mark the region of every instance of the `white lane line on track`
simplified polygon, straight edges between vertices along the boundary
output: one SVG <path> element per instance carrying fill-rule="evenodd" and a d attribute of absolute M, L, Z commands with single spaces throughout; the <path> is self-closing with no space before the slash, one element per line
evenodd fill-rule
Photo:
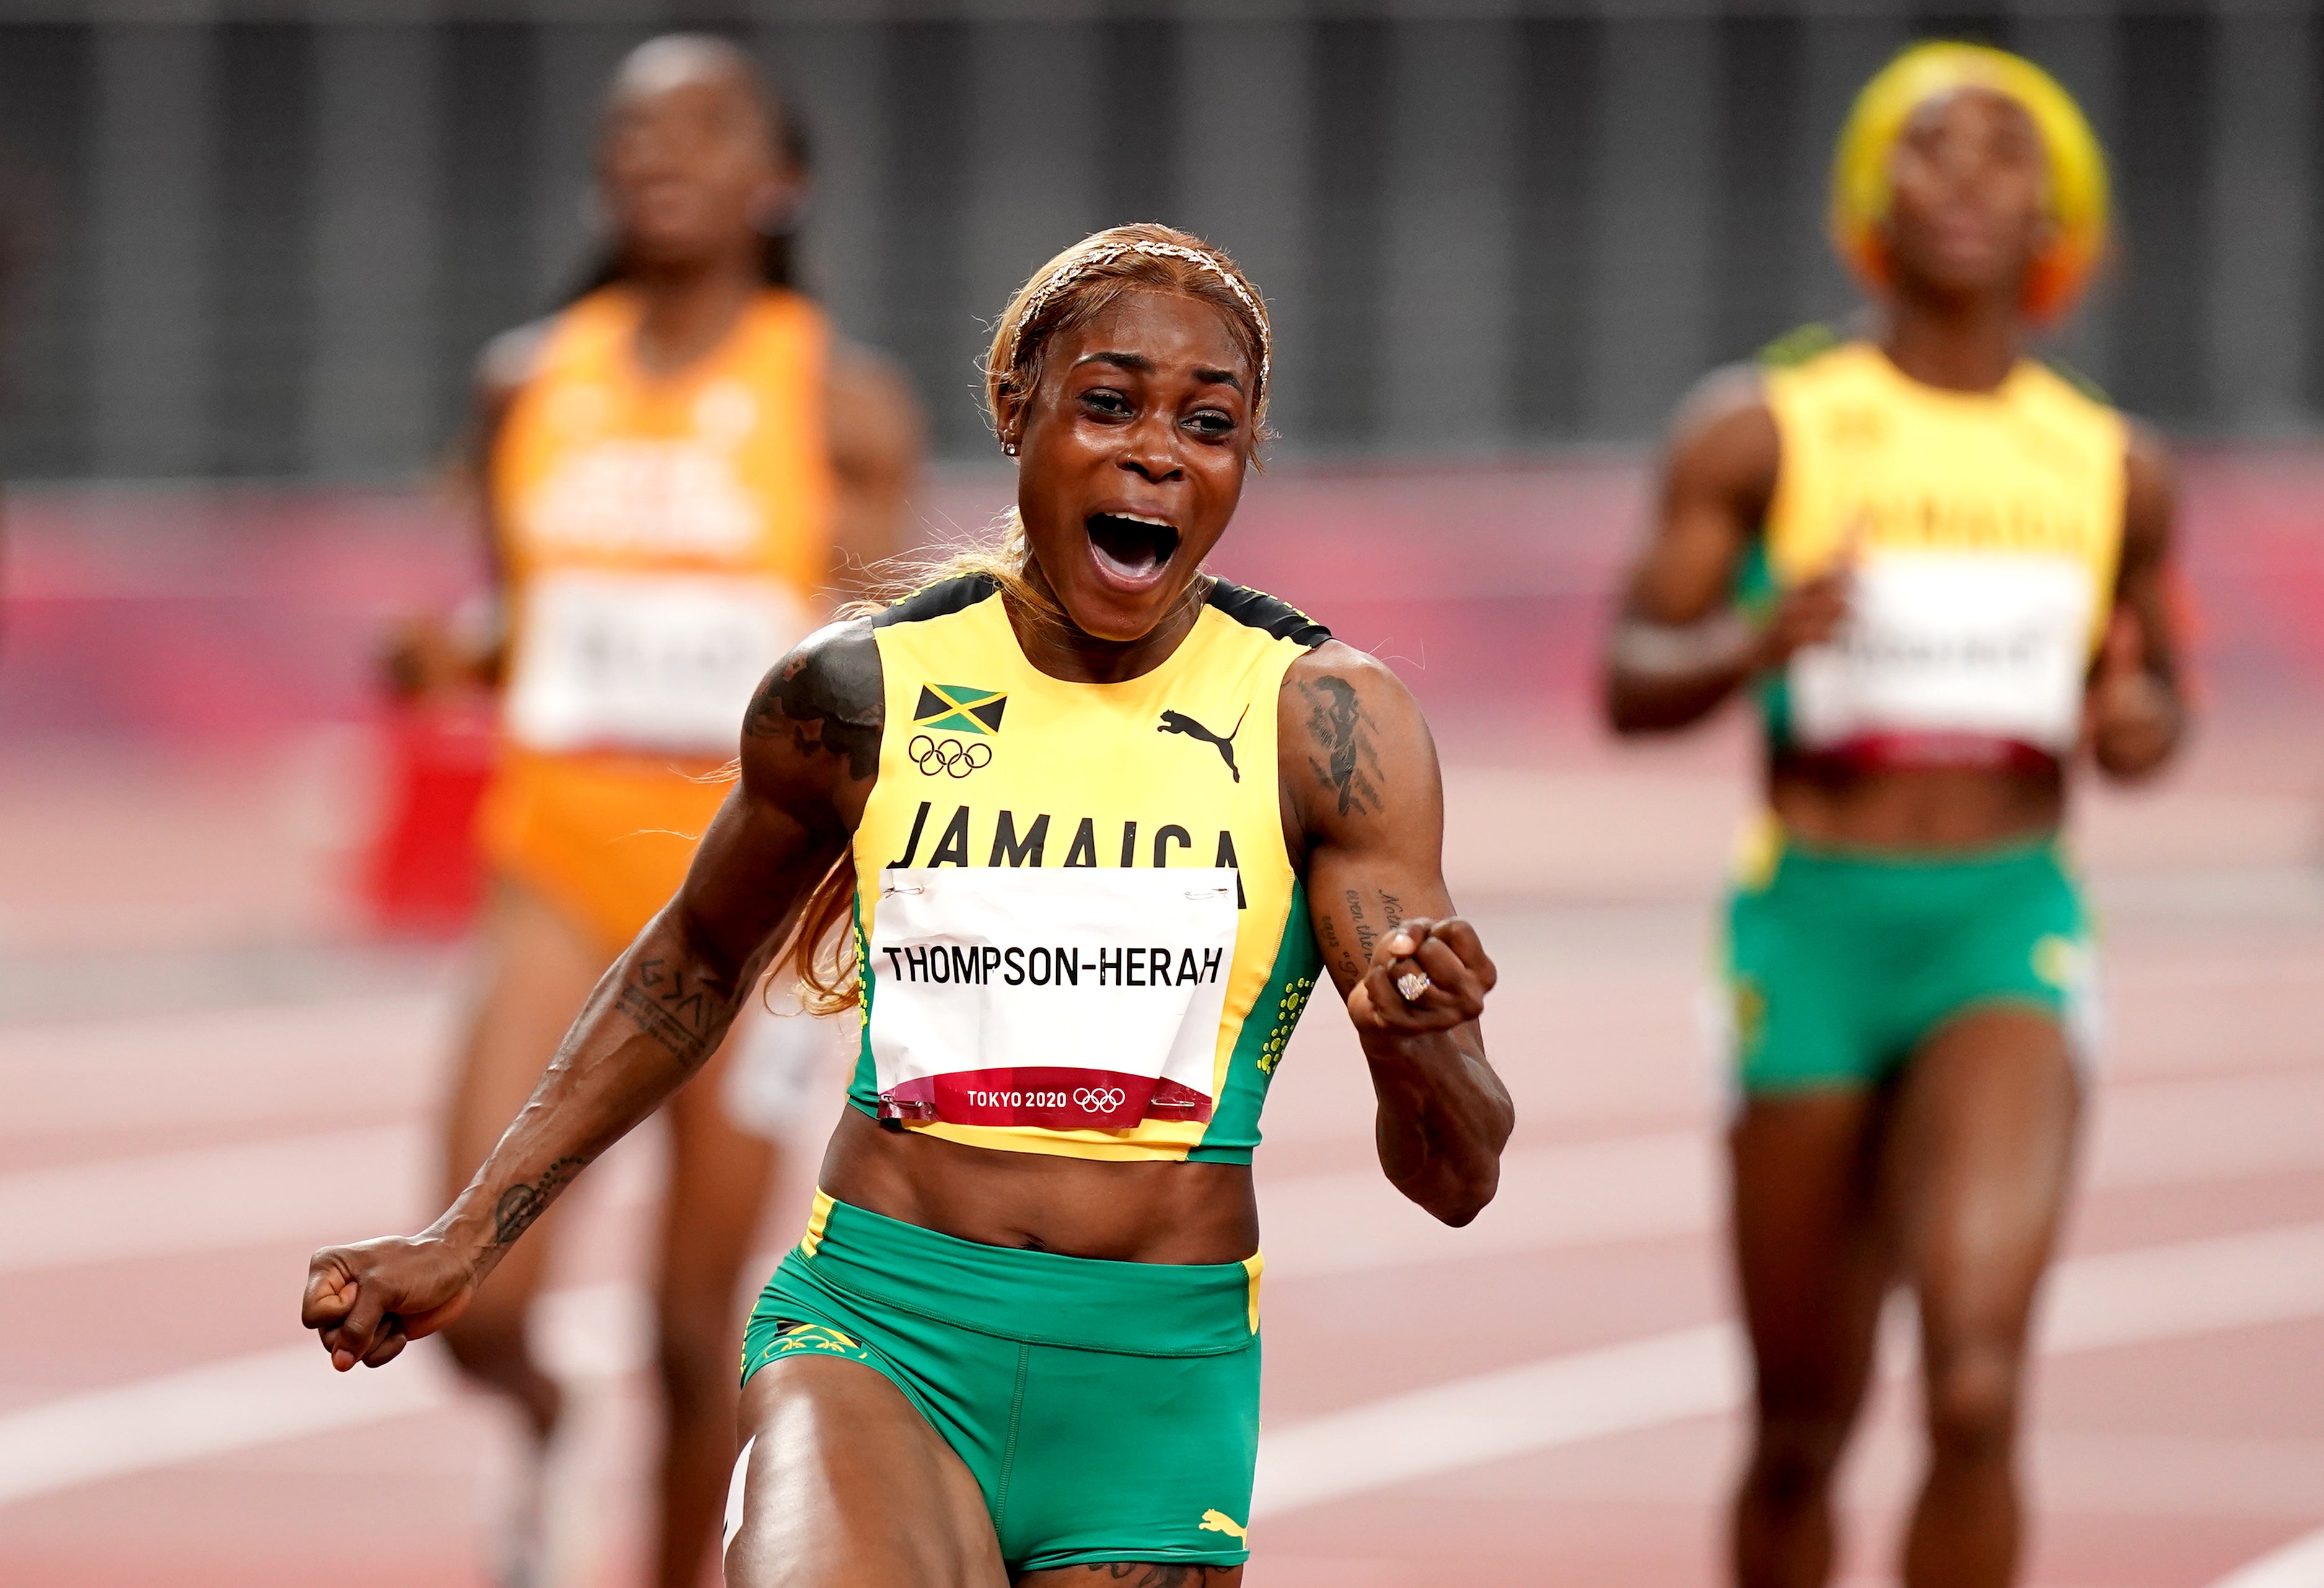
<path fill-rule="evenodd" d="M 1262 1439 L 1254 1516 L 1275 1515 L 1477 1464 L 1737 1409 L 1748 1390 L 1743 1341 L 1731 1322 L 1685 1329 L 1461 1380 L 1317 1418 Z M 2324 1224 L 2313 1224 L 2082 1258 L 2063 1263 L 2053 1277 L 2040 1326 L 2040 1350 L 2059 1353 L 2164 1340 L 2232 1327 L 2324 1316 Z M 1886 1365 L 1891 1375 L 1910 1372 L 1910 1362 L 1889 1351 Z"/>
<path fill-rule="evenodd" d="M 1720 1144 L 1711 1132 L 1689 1129 L 1521 1150 L 1505 1156 L 1499 1193 L 1472 1225 L 1450 1231 L 1404 1198 L 1372 1168 L 1262 1182 L 1259 1196 L 1270 1277 L 1284 1279 L 1359 1273 L 1417 1262 L 1465 1260 L 1702 1233 L 1717 1227 L 1723 1194 Z M 2101 1096 L 2087 1183 L 2095 1189 L 2150 1187 L 2324 1168 L 2324 1073 L 2294 1072 L 2117 1086 Z"/>
<path fill-rule="evenodd" d="M 78 1263 L 114 1262 L 304 1238 L 327 1216 L 344 1226 L 365 1228 L 404 1218 L 420 1179 L 420 1133 L 410 1125 L 389 1125 L 18 1171 L 0 1177 L 0 1273 Z"/>
<path fill-rule="evenodd" d="M 1730 1323 L 1687 1328 L 1495 1371 L 1311 1418 L 1263 1438 L 1254 1515 L 1276 1515 L 1466 1466 L 1729 1410 L 1741 1404 L 1747 1388 L 1740 1338 Z M 433 1409 L 450 1399 L 449 1377 L 429 1349 L 382 1371 L 334 1375 L 318 1346 L 302 1343 L 0 1414 L 0 1503 L 226 1452 Z M 2074 1260 L 2060 1267 L 2042 1326 L 2042 1349 L 2054 1353 L 2170 1339 L 2214 1330 L 2324 1316 L 2324 1224 L 2312 1224 Z M 567 1289 L 545 1298 L 544 1351 L 558 1372 L 583 1376 L 626 1371 L 643 1363 L 643 1298 L 628 1286 Z"/>
<path fill-rule="evenodd" d="M 2211 1588 L 2324 1588 L 2324 1529 L 2319 1529 L 2239 1568 L 2211 1584 Z"/>
<path fill-rule="evenodd" d="M 1747 1387 L 1740 1343 L 1733 1326 L 1722 1323 L 1683 1329 L 1473 1376 L 1313 1418 L 1261 1437 L 1252 1522 L 1396 1483 L 1594 1438 L 1719 1413 L 1740 1403 Z"/>
<path fill-rule="evenodd" d="M 311 1337 L 291 1346 L 276 1347 L 0 1414 L 0 1505 L 92 1482 L 441 1408 L 459 1394 L 454 1372 L 438 1348 L 423 1344 L 385 1369 L 337 1373 Z M 538 1322 L 544 1358 L 561 1377 L 607 1377 L 647 1366 L 648 1305 L 643 1292 L 623 1284 L 572 1287 L 544 1295 Z"/>
<path fill-rule="evenodd" d="M 0 1417 L 0 1504 L 132 1472 L 172 1465 L 256 1446 L 380 1420 L 440 1405 L 450 1392 L 442 1367 L 433 1361 L 414 1361 L 412 1372 L 337 1375 L 318 1345 L 304 1342 L 30 1407 Z"/>
<path fill-rule="evenodd" d="M 51 1134 L 131 1129 L 248 1128 L 283 1120 L 327 1118 L 352 1106 L 379 1115 L 429 1098 L 448 1079 L 437 1055 L 450 1056 L 463 1000 L 449 989 L 255 1004 L 117 1018 L 0 1025 L 0 1094 L 10 1105 L 0 1119 L 0 1143 Z"/>
<path fill-rule="evenodd" d="M 0 1174 L 0 1275 L 67 1264 L 177 1255 L 281 1241 L 313 1244 L 413 1225 L 432 1172 L 433 1144 L 420 1124 L 407 1124 Z M 1708 1132 L 1683 1129 L 1533 1148 L 1508 1154 L 1497 1201 L 1469 1228 L 1448 1231 L 1397 1193 L 1373 1168 L 1264 1180 L 1260 1191 L 1269 1274 L 1279 1280 L 1373 1272 L 1386 1268 L 1693 1235 L 1716 1227 L 1721 1192 L 1718 1143 Z M 2116 1088 L 2101 1097 L 2089 1180 L 2096 1189 L 2163 1185 L 2324 1168 L 2324 1074 L 2292 1073 L 2137 1084 Z M 623 1196 L 650 1194 L 643 1161 L 625 1159 Z M 612 1160 L 592 1180 L 614 1174 Z"/>

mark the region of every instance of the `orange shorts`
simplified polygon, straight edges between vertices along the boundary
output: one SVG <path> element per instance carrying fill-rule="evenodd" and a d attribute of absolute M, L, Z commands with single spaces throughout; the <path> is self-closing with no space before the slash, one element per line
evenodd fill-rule
<path fill-rule="evenodd" d="M 478 844 L 488 868 L 536 892 L 590 931 L 612 955 L 625 948 L 678 889 L 700 839 L 733 783 L 715 764 L 691 765 L 607 756 L 545 756 L 505 747 L 478 809 Z"/>

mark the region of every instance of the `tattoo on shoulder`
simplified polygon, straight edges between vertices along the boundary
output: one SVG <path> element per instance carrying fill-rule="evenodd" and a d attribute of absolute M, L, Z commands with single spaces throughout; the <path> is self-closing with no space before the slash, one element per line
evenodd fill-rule
<path fill-rule="evenodd" d="M 876 643 L 867 627 L 835 633 L 798 649 L 770 675 L 752 703 L 743 726 L 746 736 L 763 739 L 788 737 L 800 755 L 821 753 L 844 757 L 851 779 L 861 782 L 876 773 L 884 720 L 883 684 Z"/>
<path fill-rule="evenodd" d="M 534 1183 L 510 1188 L 497 1201 L 494 1211 L 494 1243 L 504 1247 L 521 1236 L 542 1214 L 558 1193 L 587 1165 L 587 1158 L 567 1156 L 553 1162 Z"/>
<path fill-rule="evenodd" d="M 1326 758 L 1310 757 L 1310 765 L 1317 777 L 1333 792 L 1339 813 L 1375 814 L 1383 808 L 1382 776 L 1372 738 L 1373 726 L 1353 684 L 1337 675 L 1328 675 L 1297 683 L 1308 711 L 1307 729 Z"/>
<path fill-rule="evenodd" d="M 726 1002 L 723 987 L 698 974 L 689 980 L 684 969 L 661 958 L 642 959 L 617 994 L 616 1007 L 686 1066 L 693 1066 L 707 1053 L 717 1030 L 719 1014 Z"/>

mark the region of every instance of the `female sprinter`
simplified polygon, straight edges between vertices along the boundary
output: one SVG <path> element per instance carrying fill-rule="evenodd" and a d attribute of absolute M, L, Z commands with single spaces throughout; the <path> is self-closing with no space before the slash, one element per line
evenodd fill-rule
<path fill-rule="evenodd" d="M 1832 1564 L 1831 1477 L 1864 1392 L 1883 1296 L 1901 1280 L 1919 1299 L 1930 1463 L 1903 1556 L 1912 1588 L 1982 1588 L 2011 1580 L 2021 1533 L 2012 1456 L 2030 1308 L 2060 1224 L 2073 1155 L 2092 950 L 2085 912 L 2058 853 L 2066 769 L 2083 747 L 2113 776 L 2144 775 L 2171 755 L 2182 729 L 2163 594 L 2173 507 L 2170 466 L 2156 439 L 2026 355 L 2028 336 L 2069 305 L 2098 256 L 2105 232 L 2104 160 L 2080 112 L 2046 74 L 2008 53 L 1949 42 L 1909 49 L 1863 90 L 1840 142 L 1832 208 L 1837 239 L 1878 301 L 1875 329 L 1758 371 L 1715 376 L 1678 418 L 1655 537 L 1637 572 L 1609 663 L 1608 711 L 1625 733 L 1683 727 L 1755 680 L 1767 717 L 1769 816 L 1729 902 L 1727 972 L 1742 1104 L 1732 1134 L 1735 1244 L 1757 1370 L 1757 1444 L 1735 1507 L 1735 1568 L 1748 1588 L 1821 1584 Z"/>
<path fill-rule="evenodd" d="M 600 285 L 549 321 L 501 338 L 485 358 L 480 464 L 510 636 L 506 654 L 448 658 L 438 642 L 433 671 L 504 672 L 503 747 L 479 821 L 493 886 L 485 927 L 490 980 L 468 1035 L 448 1122 L 447 1197 L 466 1185 L 538 1079 L 594 983 L 676 888 L 726 788 L 717 778 L 761 674 L 816 625 L 817 593 L 844 565 L 890 554 L 918 449 L 918 417 L 908 393 L 881 363 L 837 340 L 819 309 L 786 283 L 787 220 L 801 195 L 780 113 L 738 49 L 682 34 L 645 43 L 619 69 L 607 109 L 599 175 L 613 243 Z M 717 1521 L 717 1482 L 733 1459 L 733 1294 L 771 1176 L 772 1145 L 729 1115 L 749 1077 L 723 1057 L 670 1107 L 671 1167 L 655 1285 L 665 1430 L 656 1572 L 662 1588 L 695 1588 Z M 545 1443 L 561 1415 L 559 1390 L 528 1351 L 526 1319 L 547 1253 L 538 1240 L 512 1257 L 446 1334 L 455 1357 L 472 1376 L 515 1399 Z M 816 1023 L 767 1020 L 732 1045 L 815 1047 Z M 512 1539 L 511 1580 L 538 1573 L 539 1494 Z M 429 672 L 426 636 L 406 656 Z"/>
<path fill-rule="evenodd" d="M 1260 1258 L 1250 1164 L 1267 1085 L 1320 968 L 1329 968 L 1359 1032 L 1379 1098 L 1379 1157 L 1392 1183 L 1446 1223 L 1464 1224 L 1490 1199 L 1513 1109 L 1483 1054 L 1477 1022 L 1495 972 L 1440 877 L 1441 789 L 1431 740 L 1414 702 L 1388 671 L 1284 603 L 1204 574 L 1263 431 L 1270 341 L 1259 294 L 1227 257 L 1185 234 L 1143 225 L 1094 234 L 1043 266 L 1004 311 L 986 367 L 998 436 L 1019 463 L 1018 515 L 1006 541 L 904 601 L 814 635 L 768 678 L 743 731 L 741 776 L 678 892 L 600 984 L 551 1069 L 469 1187 L 429 1231 L 318 1253 L 304 1308 L 339 1367 L 378 1363 L 457 1317 L 512 1242 L 571 1178 L 697 1070 L 786 937 L 793 962 L 844 932 L 866 1035 L 806 1236 L 778 1270 L 750 1324 L 729 1582 L 806 1588 L 1240 1583 L 1256 1451 Z"/>

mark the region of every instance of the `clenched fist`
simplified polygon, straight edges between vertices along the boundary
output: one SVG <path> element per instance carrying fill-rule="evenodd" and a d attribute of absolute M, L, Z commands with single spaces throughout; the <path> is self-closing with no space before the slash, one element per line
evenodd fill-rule
<path fill-rule="evenodd" d="M 409 1340 L 420 1338 L 451 1323 L 467 1308 L 479 1280 L 472 1262 L 442 1236 L 425 1235 L 409 1237 L 386 1237 L 318 1252 L 312 1256 L 302 1303 L 302 1324 L 318 1332 L 337 1371 L 347 1372 L 359 1363 L 376 1368 L 393 1359 Z"/>
<path fill-rule="evenodd" d="M 1416 1034 L 1443 1031 L 1480 1018 L 1486 996 L 1497 982 L 1497 971 L 1472 925 L 1455 915 L 1437 920 L 1413 917 L 1397 923 L 1377 946 L 1372 964 L 1348 1000 L 1349 1014 L 1359 1026 L 1402 1034 Z"/>

